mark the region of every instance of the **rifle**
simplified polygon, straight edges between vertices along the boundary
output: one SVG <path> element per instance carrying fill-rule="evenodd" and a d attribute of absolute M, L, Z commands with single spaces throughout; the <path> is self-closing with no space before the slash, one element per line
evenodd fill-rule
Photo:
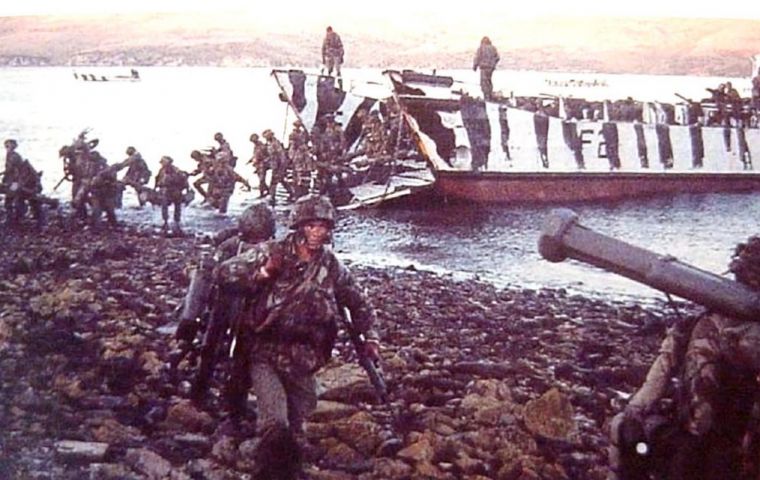
<path fill-rule="evenodd" d="M 212 273 L 214 266 L 213 260 L 208 252 L 204 252 L 197 268 L 192 271 L 190 283 L 185 297 L 179 311 L 179 323 L 175 335 L 180 344 L 178 352 L 171 357 L 169 370 L 174 371 L 182 360 L 195 349 L 195 339 L 203 324 L 200 318 L 207 306 L 210 298 L 213 284 Z"/>
<path fill-rule="evenodd" d="M 387 387 L 380 370 L 373 360 L 366 356 L 365 351 L 365 340 L 362 335 L 356 329 L 353 323 L 350 311 L 344 307 L 339 310 L 341 310 L 341 320 L 344 325 L 356 352 L 358 359 L 358 363 L 363 367 L 366 372 L 368 377 L 374 388 L 378 398 L 383 403 L 388 403 L 388 396 Z"/>
<path fill-rule="evenodd" d="M 54 187 L 52 191 L 56 191 L 59 186 L 65 181 L 70 179 L 68 175 L 64 175 L 57 183 Z"/>
<path fill-rule="evenodd" d="M 669 294 L 673 294 L 727 315 L 750 321 L 758 321 L 760 317 L 760 294 L 742 284 L 682 262 L 671 256 L 661 255 L 595 232 L 579 224 L 577 215 L 570 209 L 558 209 L 551 212 L 545 221 L 538 244 L 539 251 L 544 258 L 552 262 L 560 262 L 570 257 L 621 275 Z"/>

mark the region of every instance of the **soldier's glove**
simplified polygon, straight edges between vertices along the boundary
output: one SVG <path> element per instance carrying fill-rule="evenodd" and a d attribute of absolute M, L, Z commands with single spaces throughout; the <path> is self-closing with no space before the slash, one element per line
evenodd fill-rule
<path fill-rule="evenodd" d="M 282 268 L 283 260 L 283 255 L 281 250 L 272 248 L 265 264 L 260 269 L 258 273 L 258 277 L 264 280 L 276 277 Z"/>
<path fill-rule="evenodd" d="M 380 346 L 379 341 L 372 339 L 366 339 L 364 345 L 364 356 L 372 361 L 376 363 L 380 360 Z"/>

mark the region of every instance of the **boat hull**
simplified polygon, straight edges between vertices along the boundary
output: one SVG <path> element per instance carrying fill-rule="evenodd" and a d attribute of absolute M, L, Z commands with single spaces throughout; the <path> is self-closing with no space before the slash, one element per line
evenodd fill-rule
<path fill-rule="evenodd" d="M 760 173 L 736 173 L 714 174 L 688 173 L 670 173 L 666 175 L 653 173 L 559 173 L 551 172 L 525 173 L 437 171 L 435 189 L 436 194 L 448 199 L 492 203 L 555 203 L 636 198 L 657 195 L 668 195 L 692 193 L 737 192 L 760 191 Z"/>

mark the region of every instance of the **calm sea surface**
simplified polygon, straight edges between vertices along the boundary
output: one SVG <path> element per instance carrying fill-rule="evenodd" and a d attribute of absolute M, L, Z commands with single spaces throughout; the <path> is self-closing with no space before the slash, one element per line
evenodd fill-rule
<path fill-rule="evenodd" d="M 100 138 L 98 149 L 111 163 L 124 159 L 126 146 L 133 145 L 141 152 L 155 174 L 160 156 L 169 154 L 181 168 L 192 169 L 191 150 L 211 147 L 215 131 L 223 132 L 239 159 L 238 172 L 251 179 L 251 167 L 243 164 L 251 155 L 250 133 L 272 128 L 280 138 L 294 118 L 277 98 L 278 90 L 267 69 L 140 67 L 142 82 L 93 82 L 74 80 L 72 68 L 0 68 L 0 136 L 18 138 L 20 153 L 42 171 L 46 194 L 50 192 L 63 173 L 57 151 L 85 128 L 90 128 L 89 138 Z M 537 206 L 435 205 L 341 213 L 334 246 L 344 258 L 371 265 L 410 265 L 464 277 L 475 276 L 498 285 L 563 287 L 583 293 L 614 297 L 661 298 L 662 294 L 623 278 L 571 261 L 553 265 L 541 259 L 535 248 L 541 224 L 551 207 Z M 749 194 L 717 194 L 646 199 L 609 204 L 572 204 L 583 224 L 599 231 L 717 273 L 724 272 L 735 244 L 760 231 L 760 196 Z M 726 79 L 673 77 L 549 74 L 534 72 L 496 72 L 495 89 L 518 94 L 557 93 L 563 88 L 572 96 L 674 100 L 673 92 L 700 99 L 707 88 Z M 186 226 L 203 232 L 228 225 L 254 197 L 243 191 L 235 192 L 228 217 L 192 204 L 185 215 Z M 159 209 L 138 209 L 131 189 L 118 216 L 128 221 L 160 224 Z M 377 79 L 378 71 L 346 71 L 347 83 L 354 79 L 357 86 L 365 79 Z M 597 80 L 601 87 L 561 87 L 574 79 Z M 128 74 L 127 68 L 102 68 L 86 70 L 106 75 Z M 456 72 L 467 81 L 464 88 L 478 87 L 474 72 Z M 70 187 L 67 182 L 51 195 L 67 199 Z M 729 79 L 742 90 L 747 88 L 749 79 Z"/>

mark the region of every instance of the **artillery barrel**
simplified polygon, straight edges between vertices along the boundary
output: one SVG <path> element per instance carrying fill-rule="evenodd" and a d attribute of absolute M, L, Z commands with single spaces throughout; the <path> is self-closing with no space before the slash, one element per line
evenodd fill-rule
<path fill-rule="evenodd" d="M 578 223 L 578 217 L 573 211 L 566 209 L 556 209 L 545 219 L 538 245 L 540 255 L 552 262 L 560 262 L 569 257 L 618 274 L 670 294 L 684 298 L 725 314 L 752 321 L 760 320 L 760 295 L 745 285 L 682 262 L 671 256 L 661 255 L 596 232 Z"/>

